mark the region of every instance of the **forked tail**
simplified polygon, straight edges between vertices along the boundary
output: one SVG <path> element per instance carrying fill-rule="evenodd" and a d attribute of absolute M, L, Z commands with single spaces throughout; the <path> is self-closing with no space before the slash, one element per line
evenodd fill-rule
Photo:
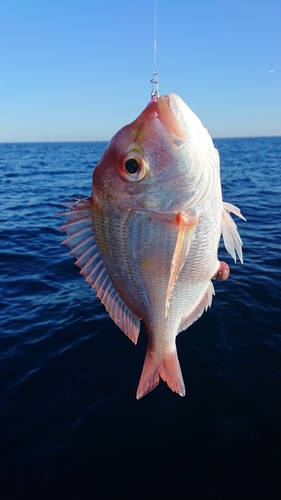
<path fill-rule="evenodd" d="M 155 388 L 159 383 L 160 377 L 165 381 L 172 391 L 177 392 L 180 396 L 185 396 L 185 387 L 176 350 L 160 355 L 148 349 L 146 355 L 142 372 L 136 395 L 137 399 L 139 399 Z"/>

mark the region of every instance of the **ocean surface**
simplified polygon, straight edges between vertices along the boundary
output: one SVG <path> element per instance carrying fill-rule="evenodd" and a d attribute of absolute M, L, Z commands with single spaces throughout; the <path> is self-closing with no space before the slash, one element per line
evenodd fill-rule
<path fill-rule="evenodd" d="M 66 219 L 53 216 L 62 210 L 61 202 L 90 195 L 92 171 L 106 147 L 106 143 L 44 143 L 0 144 L 0 388 L 0 500 L 86 500 L 90 499 L 151 500 L 281 500 L 281 137 L 253 138 L 214 140 L 221 157 L 221 172 L 224 200 L 238 205 L 248 222 L 235 218 L 244 244 L 244 264 L 234 263 L 221 244 L 218 256 L 230 264 L 231 274 L 228 280 L 214 283 L 216 292 L 212 307 L 177 340 L 178 353 L 187 390 L 185 398 L 172 393 L 163 382 L 152 392 L 139 401 L 134 398 L 145 355 L 146 338 L 144 330 L 136 347 L 115 325 L 96 296 L 79 272 L 62 241 L 66 235 L 57 229 Z"/>

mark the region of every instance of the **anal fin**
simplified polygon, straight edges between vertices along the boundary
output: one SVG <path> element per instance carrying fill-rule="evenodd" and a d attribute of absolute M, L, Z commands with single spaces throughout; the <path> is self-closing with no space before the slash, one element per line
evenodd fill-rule
<path fill-rule="evenodd" d="M 212 300 L 212 296 L 215 294 L 214 289 L 212 282 L 210 282 L 202 298 L 192 312 L 183 317 L 179 328 L 178 332 L 182 331 L 186 329 L 198 319 L 203 313 L 205 311 L 211 306 Z"/>

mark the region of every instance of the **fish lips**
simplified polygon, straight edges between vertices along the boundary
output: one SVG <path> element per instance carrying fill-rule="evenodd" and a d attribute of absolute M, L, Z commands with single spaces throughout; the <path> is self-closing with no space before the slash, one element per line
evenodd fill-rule
<path fill-rule="evenodd" d="M 146 114 L 147 110 L 152 118 L 153 115 L 158 118 L 163 128 L 166 132 L 169 138 L 173 145 L 179 147 L 185 142 L 187 138 L 185 130 L 181 124 L 178 119 L 177 112 L 177 107 L 175 102 L 174 94 L 169 94 L 160 96 L 158 100 L 150 103 L 143 113 Z M 153 110 L 153 114 L 151 113 Z"/>
<path fill-rule="evenodd" d="M 180 123 L 174 111 L 173 106 L 173 94 L 167 94 L 169 95 L 160 96 L 157 102 L 158 106 L 157 110 L 159 119 L 162 125 L 169 135 L 170 133 L 172 137 L 178 141 L 182 142 L 186 141 L 186 132 Z"/>

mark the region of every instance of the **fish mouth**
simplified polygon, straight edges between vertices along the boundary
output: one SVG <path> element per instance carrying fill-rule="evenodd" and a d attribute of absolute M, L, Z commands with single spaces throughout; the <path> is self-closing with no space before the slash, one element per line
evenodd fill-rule
<path fill-rule="evenodd" d="M 158 117 L 162 125 L 166 132 L 172 136 L 172 139 L 176 139 L 178 141 L 182 142 L 186 140 L 186 133 L 184 129 L 180 123 L 172 108 L 171 103 L 174 94 L 169 94 L 160 96 L 157 102 L 157 111 Z"/>

